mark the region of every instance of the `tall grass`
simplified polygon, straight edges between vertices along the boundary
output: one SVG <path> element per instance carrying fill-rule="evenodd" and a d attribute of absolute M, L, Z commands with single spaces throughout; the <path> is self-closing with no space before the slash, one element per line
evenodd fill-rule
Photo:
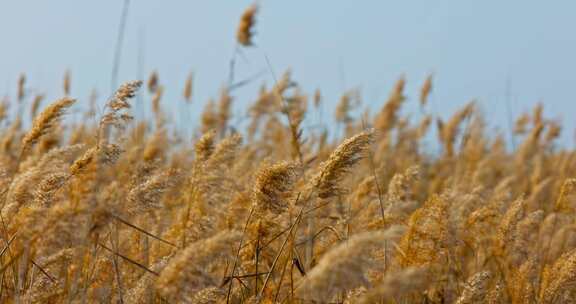
<path fill-rule="evenodd" d="M 347 93 L 335 109 L 335 120 L 345 128 L 333 135 L 334 128 L 307 128 L 305 117 L 317 118 L 323 106 L 320 90 L 307 93 L 287 73 L 271 88 L 263 87 L 245 114 L 251 120 L 245 130 L 236 128 L 231 109 L 233 94 L 225 88 L 218 101 L 207 103 L 192 140 L 172 128 L 164 108 L 158 72 L 153 73 L 147 83 L 148 92 L 142 92 L 140 80 L 121 85 L 94 120 L 75 122 L 61 118 L 77 106 L 70 95 L 71 73 L 65 73 L 64 96 L 41 109 L 42 96 L 28 96 L 24 73 L 20 76 L 16 99 L 20 106 L 30 101 L 30 113 L 0 116 L 4 122 L 0 134 L 0 302 L 13 303 L 573 303 L 576 299 L 576 194 L 575 190 L 576 152 L 558 147 L 561 124 L 544 116 L 542 106 L 520 116 L 513 132 L 523 142 L 515 151 L 500 133 L 491 133 L 479 107 L 470 102 L 446 121 L 429 114 L 427 101 L 432 91 L 431 75 L 416 94 L 424 115 L 417 122 L 400 111 L 411 93 L 405 91 L 406 78 L 400 78 L 379 112 L 356 115 L 364 107 Z M 256 9 L 253 5 L 242 15 L 237 37 L 239 47 L 252 47 Z M 153 121 L 135 121 L 131 115 L 132 100 L 138 93 L 156 112 Z M 439 155 L 425 149 L 433 127 L 437 127 Z M 183 96 L 190 103 L 192 96 L 192 75 L 185 81 Z M 85 117 L 93 117 L 96 112 L 92 104 Z M 32 115 L 32 124 L 21 124 Z"/>

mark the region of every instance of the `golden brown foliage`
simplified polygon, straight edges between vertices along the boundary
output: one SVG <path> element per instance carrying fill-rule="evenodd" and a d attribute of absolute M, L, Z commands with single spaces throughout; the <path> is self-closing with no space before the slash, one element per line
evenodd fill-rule
<path fill-rule="evenodd" d="M 317 90 L 308 95 L 288 71 L 271 87 L 262 86 L 253 103 L 238 114 L 234 87 L 225 87 L 217 98 L 207 102 L 193 133 L 179 129 L 171 119 L 171 105 L 155 70 L 147 80 L 147 102 L 135 105 L 154 111 L 154 119 L 135 119 L 130 112 L 142 81 L 125 82 L 98 110 L 96 94 L 86 105 L 86 111 L 67 120 L 61 117 L 76 101 L 68 96 L 58 100 L 36 115 L 44 96 L 37 94 L 30 104 L 31 122 L 22 111 L 12 115 L 8 96 L 0 102 L 0 303 L 492 303 L 576 303 L 576 266 L 576 151 L 557 145 L 562 131 L 560 122 L 545 117 L 542 103 L 518 118 L 510 135 L 522 142 L 517 149 L 500 134 L 490 135 L 479 103 L 469 103 L 445 120 L 425 109 L 433 87 L 430 75 L 417 93 L 422 115 L 415 119 L 402 111 L 403 104 L 411 101 L 404 76 L 398 80 L 377 114 L 362 106 L 360 90 L 344 92 L 338 104 L 328 104 Z M 257 5 L 245 10 L 236 33 L 238 46 L 252 46 Z M 21 74 L 15 98 L 22 110 L 32 89 Z M 192 99 L 192 74 L 188 75 L 182 94 L 187 103 Z M 327 113 L 335 113 L 336 126 L 326 125 L 322 109 L 331 106 Z M 63 82 L 64 96 L 70 95 L 71 75 L 66 71 Z M 436 142 L 428 133 L 433 121 L 438 126 Z M 436 154 L 431 147 L 443 149 Z"/>
<path fill-rule="evenodd" d="M 405 303 L 517 303 L 567 303 L 575 299 L 573 262 L 576 245 L 574 177 L 576 154 L 555 147 L 560 128 L 545 117 L 540 106 L 524 126 L 523 144 L 516 150 L 507 149 L 502 137 L 489 137 L 479 107 L 470 103 L 441 125 L 438 144 L 445 152 L 436 156 L 421 148 L 431 122 L 439 118 L 429 114 L 414 122 L 402 114 L 401 107 L 406 100 L 403 77 L 399 80 L 379 114 L 357 117 L 351 109 L 361 97 L 345 94 L 335 115 L 346 128 L 342 136 L 307 127 L 308 110 L 305 95 L 288 72 L 271 90 L 264 88 L 248 111 L 251 120 L 245 130 L 238 126 L 231 108 L 233 96 L 229 90 L 223 90 L 217 102 L 209 103 L 191 143 L 183 140 L 161 108 L 159 97 L 163 87 L 152 82 L 149 107 L 157 110 L 156 120 L 132 123 L 131 102 L 142 82 L 125 82 L 106 103 L 97 123 L 73 123 L 59 118 L 75 101 L 67 97 L 52 104 L 34 118 L 30 131 L 21 131 L 22 118 L 5 115 L 6 127 L 3 131 L 0 184 L 6 189 L 2 197 L 0 234 L 6 248 L 1 255 L 3 282 L 1 301 L 59 302 L 192 303 L 230 303 L 319 302 L 374 303 L 395 301 Z"/>

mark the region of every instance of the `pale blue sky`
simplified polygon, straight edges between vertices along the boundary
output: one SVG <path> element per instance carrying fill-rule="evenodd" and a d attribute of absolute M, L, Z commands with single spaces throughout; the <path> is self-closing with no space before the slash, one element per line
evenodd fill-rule
<path fill-rule="evenodd" d="M 315 0 L 311 1 L 261 1 L 255 40 L 258 47 L 245 52 L 248 62 L 240 61 L 236 72 L 237 80 L 266 68 L 264 53 L 268 55 L 277 74 L 291 66 L 295 79 L 310 93 L 319 86 L 326 97 L 326 115 L 333 113 L 333 106 L 344 89 L 361 87 L 365 103 L 379 109 L 398 75 L 407 75 L 409 101 L 404 111 L 417 113 L 418 88 L 427 74 L 434 71 L 435 85 L 432 99 L 436 111 L 446 114 L 475 97 L 493 124 L 506 128 L 506 81 L 510 78 L 513 111 L 517 114 L 542 100 L 548 116 L 560 118 L 565 123 L 564 142 L 571 144 L 575 126 L 572 117 L 575 112 L 573 87 L 576 79 L 576 1 L 443 1 L 355 1 Z M 0 94 L 14 94 L 19 72 L 27 72 L 29 85 L 55 99 L 61 92 L 61 78 L 66 67 L 72 71 L 72 95 L 85 100 L 93 86 L 103 95 L 109 94 L 111 68 L 122 0 L 81 1 L 75 0 L 0 0 L 0 53 Z M 173 110 L 179 104 L 183 83 L 190 69 L 195 72 L 195 112 L 210 96 L 215 96 L 227 78 L 228 64 L 234 45 L 235 31 L 239 16 L 251 1 L 173 1 L 131 0 L 120 74 L 120 81 L 136 78 L 139 36 L 143 38 L 145 76 L 153 69 L 158 69 L 162 83 L 166 85 L 166 102 Z M 272 83 L 270 75 L 264 75 L 256 84 L 237 91 L 237 109 L 243 108 L 256 94 L 257 87 L 264 81 Z"/>

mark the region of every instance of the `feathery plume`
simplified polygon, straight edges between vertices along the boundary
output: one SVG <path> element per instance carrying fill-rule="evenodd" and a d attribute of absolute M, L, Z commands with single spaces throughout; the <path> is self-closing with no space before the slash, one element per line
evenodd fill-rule
<path fill-rule="evenodd" d="M 88 149 L 82 156 L 75 160 L 73 164 L 70 166 L 69 170 L 71 175 L 77 175 L 91 163 L 92 163 L 97 154 L 99 148 L 95 147 L 91 147 L 93 148 Z"/>
<path fill-rule="evenodd" d="M 375 128 L 385 133 L 389 131 L 397 124 L 398 120 L 398 113 L 401 107 L 405 100 L 405 97 L 403 92 L 405 85 L 406 81 L 404 77 L 399 78 L 394 87 L 393 90 L 384 106 L 380 112 L 376 117 L 374 123 Z"/>
<path fill-rule="evenodd" d="M 313 103 L 315 108 L 317 109 L 319 108 L 322 101 L 322 97 L 320 89 L 316 89 L 314 94 Z"/>
<path fill-rule="evenodd" d="M 71 174 L 61 172 L 57 173 L 50 174 L 44 178 L 36 188 L 35 197 L 36 203 L 42 206 L 48 206 L 52 203 L 54 195 L 59 189 L 63 187 L 65 183 L 69 180 Z"/>
<path fill-rule="evenodd" d="M 30 112 L 31 114 L 31 118 L 33 119 L 36 115 L 41 103 L 44 98 L 44 95 L 40 94 L 39 94 L 35 96 L 32 103 Z"/>
<path fill-rule="evenodd" d="M 213 167 L 222 166 L 230 166 L 235 158 L 236 152 L 240 146 L 242 142 L 242 136 L 236 133 L 223 139 L 221 142 L 217 144 L 207 161 L 208 165 Z"/>
<path fill-rule="evenodd" d="M 144 212 L 151 211 L 161 207 L 160 200 L 162 196 L 170 186 L 172 176 L 166 172 L 160 172 L 155 174 L 142 183 L 131 190 L 128 194 L 127 199 L 129 204 L 128 209 L 131 213 Z"/>
<path fill-rule="evenodd" d="M 431 92 L 433 87 L 432 84 L 433 79 L 432 75 L 429 75 L 426 79 L 424 83 L 421 88 L 420 97 L 420 103 L 421 107 L 425 106 L 428 100 L 428 98 Z"/>
<path fill-rule="evenodd" d="M 475 110 L 475 102 L 470 102 L 451 117 L 446 124 L 441 127 L 439 136 L 444 145 L 446 155 L 450 157 L 454 155 L 454 147 L 456 139 L 460 132 L 460 127 L 462 122 L 463 122 L 473 114 Z"/>
<path fill-rule="evenodd" d="M 557 260 L 553 265 L 545 268 L 542 279 L 542 286 L 539 299 L 539 303 L 545 304 L 552 303 L 567 303 L 565 297 L 573 291 L 573 287 L 576 282 L 576 250 L 572 250 L 571 252 L 566 253 L 559 258 Z"/>
<path fill-rule="evenodd" d="M 55 126 L 61 117 L 65 112 L 65 110 L 75 103 L 76 99 L 66 98 L 62 98 L 51 104 L 34 119 L 32 127 L 27 134 L 23 137 L 22 142 L 22 153 L 32 146 L 33 144 L 37 142 L 40 137 L 48 132 L 54 126 Z"/>
<path fill-rule="evenodd" d="M 127 100 L 134 97 L 139 88 L 141 87 L 142 83 L 141 81 L 131 81 L 123 84 L 120 87 L 115 93 L 112 99 L 108 103 L 108 105 L 112 110 L 117 111 L 124 109 L 130 108 L 131 107 Z"/>
<path fill-rule="evenodd" d="M 197 292 L 192 299 L 191 303 L 200 304 L 216 304 L 220 303 L 225 300 L 226 296 L 225 292 L 222 288 L 214 287 L 207 287 Z"/>
<path fill-rule="evenodd" d="M 305 298 L 318 301 L 330 301 L 330 299 L 340 292 L 350 290 L 360 286 L 368 286 L 368 279 L 365 273 L 371 264 L 370 253 L 381 246 L 386 242 L 396 241 L 403 233 L 405 229 L 400 226 L 394 226 L 385 231 L 379 231 L 359 233 L 354 235 L 348 240 L 332 248 L 322 257 L 317 265 L 310 271 L 297 289 L 298 294 Z"/>
<path fill-rule="evenodd" d="M 346 124 L 352 121 L 352 117 L 350 117 L 350 112 L 352 108 L 351 100 L 351 96 L 352 92 L 349 92 L 342 95 L 339 102 L 336 107 L 335 114 L 335 118 L 337 122 L 341 123 Z"/>
<path fill-rule="evenodd" d="M 560 123 L 553 121 L 548 124 L 548 132 L 547 132 L 545 137 L 545 141 L 549 143 L 550 142 L 557 138 L 561 135 L 562 128 L 560 124 Z"/>
<path fill-rule="evenodd" d="M 574 206 L 571 206 L 571 202 L 573 202 L 574 197 L 576 193 L 576 178 L 569 178 L 564 181 L 561 188 L 560 193 L 555 203 L 555 210 L 562 211 L 569 211 L 574 209 Z"/>
<path fill-rule="evenodd" d="M 362 132 L 346 140 L 338 146 L 326 161 L 321 164 L 319 173 L 313 178 L 312 185 L 316 190 L 320 198 L 327 198 L 335 196 L 342 192 L 338 184 L 346 173 L 358 162 L 363 158 L 363 154 L 372 142 L 373 134 L 373 130 L 371 129 Z"/>
<path fill-rule="evenodd" d="M 241 233 L 236 231 L 228 231 L 224 230 L 209 238 L 201 240 L 191 244 L 175 256 L 161 272 L 156 284 L 159 293 L 168 300 L 179 303 L 192 303 L 196 294 L 205 288 L 213 287 L 217 287 L 220 282 L 218 278 L 210 273 L 210 266 L 223 259 L 232 257 L 237 244 L 241 237 Z"/>
<path fill-rule="evenodd" d="M 427 285 L 431 285 L 433 283 L 431 279 L 427 278 L 428 274 L 426 268 L 416 267 L 409 267 L 398 271 L 387 274 L 383 282 L 376 287 L 367 291 L 357 302 L 362 304 L 377 303 L 394 299 L 395 299 L 413 292 L 423 292 Z"/>
<path fill-rule="evenodd" d="M 164 156 L 164 151 L 167 145 L 167 136 L 165 128 L 158 128 L 153 136 L 148 139 L 145 145 L 143 152 L 143 158 L 145 162 L 152 161 L 158 159 L 162 159 Z"/>
<path fill-rule="evenodd" d="M 404 173 L 400 174 L 395 174 L 390 182 L 387 195 L 390 201 L 405 201 L 411 197 L 410 189 L 411 183 L 418 180 L 419 176 L 419 166 L 410 166 Z"/>
<path fill-rule="evenodd" d="M 253 45 L 252 39 L 254 34 L 253 29 L 255 22 L 255 18 L 258 8 L 257 4 L 253 4 L 246 9 L 242 15 L 238 26 L 237 31 L 236 37 L 239 44 L 246 47 Z"/>
<path fill-rule="evenodd" d="M 530 114 L 528 113 L 524 113 L 516 119 L 513 130 L 514 134 L 518 134 L 518 135 L 526 133 L 527 131 L 528 126 L 531 120 Z"/>
<path fill-rule="evenodd" d="M 496 237 L 496 253 L 503 254 L 509 245 L 514 241 L 514 237 L 518 223 L 524 218 L 526 205 L 523 197 L 520 197 L 510 206 L 502 218 L 499 225 Z"/>
<path fill-rule="evenodd" d="M 26 90 L 25 86 L 26 82 L 26 75 L 23 73 L 19 76 L 18 80 L 18 84 L 17 99 L 20 104 L 26 96 Z"/>
<path fill-rule="evenodd" d="M 132 81 L 122 84 L 111 99 L 107 102 L 106 107 L 109 111 L 103 115 L 99 122 L 98 141 L 98 145 L 106 144 L 108 140 L 108 130 L 110 126 L 114 126 L 119 129 L 124 129 L 124 123 L 132 120 L 132 116 L 125 113 L 120 113 L 124 110 L 131 108 L 131 106 L 128 102 L 129 99 L 134 97 L 137 91 L 142 85 L 142 81 Z"/>
<path fill-rule="evenodd" d="M 158 88 L 159 82 L 159 78 L 158 73 L 157 71 L 153 71 L 148 79 L 147 86 L 150 93 L 155 93 Z"/>
<path fill-rule="evenodd" d="M 163 86 L 159 86 L 155 89 L 154 94 L 154 95 L 152 99 L 152 104 L 153 112 L 158 116 L 159 116 L 161 111 L 161 107 L 160 103 L 164 93 L 164 89 Z"/>
<path fill-rule="evenodd" d="M 0 122 L 7 118 L 9 105 L 7 98 L 2 98 L 0 101 Z"/>
<path fill-rule="evenodd" d="M 277 214 L 283 212 L 287 207 L 286 197 L 290 195 L 297 177 L 297 166 L 294 164 L 286 162 L 281 162 L 279 163 L 261 168 L 256 174 L 256 179 L 253 191 L 254 199 L 258 207 L 262 210 L 267 210 Z"/>
<path fill-rule="evenodd" d="M 153 290 L 156 279 L 156 277 L 151 274 L 144 274 L 138 281 L 136 285 L 127 293 L 125 300 L 128 303 L 144 303 L 150 299 L 145 298 L 150 295 L 154 296 Z M 150 267 L 151 270 L 155 272 L 160 272 L 166 266 L 169 261 L 167 257 L 164 257 Z"/>
<path fill-rule="evenodd" d="M 70 70 L 66 70 L 64 74 L 63 81 L 63 91 L 65 96 L 69 96 L 70 95 L 71 79 Z"/>
<path fill-rule="evenodd" d="M 423 118 L 422 119 L 416 133 L 418 133 L 416 135 L 418 139 L 422 139 L 426 134 L 432 122 L 432 118 L 433 119 L 431 115 L 428 115 Z"/>
<path fill-rule="evenodd" d="M 99 146 L 98 147 L 98 159 L 101 163 L 111 165 L 115 163 L 120 157 L 122 152 L 124 152 L 121 147 L 115 144 L 103 144 Z"/>
<path fill-rule="evenodd" d="M 190 103 L 192 102 L 193 84 L 193 73 L 189 73 L 186 80 L 183 93 L 183 96 L 186 101 L 186 102 Z"/>
<path fill-rule="evenodd" d="M 470 304 L 479 303 L 485 298 L 488 291 L 491 275 L 490 271 L 482 271 L 477 273 L 468 279 L 460 297 L 457 299 L 456 304 Z"/>
<path fill-rule="evenodd" d="M 538 232 L 544 219 L 544 213 L 542 210 L 538 210 L 531 213 L 526 216 L 522 220 L 518 222 L 514 234 L 512 243 L 507 245 L 510 246 L 509 263 L 515 266 L 519 266 L 531 256 L 535 255 L 536 248 L 530 245 L 538 235 Z"/>
<path fill-rule="evenodd" d="M 202 135 L 198 141 L 194 144 L 196 159 L 202 162 L 208 160 L 214 151 L 215 147 L 215 141 L 216 131 L 208 131 Z"/>

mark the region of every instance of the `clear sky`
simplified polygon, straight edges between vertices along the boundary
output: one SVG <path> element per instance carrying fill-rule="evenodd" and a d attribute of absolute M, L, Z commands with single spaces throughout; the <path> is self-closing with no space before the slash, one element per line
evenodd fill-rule
<path fill-rule="evenodd" d="M 260 1 L 256 41 L 257 47 L 245 52 L 245 59 L 238 63 L 236 74 L 239 79 L 267 69 L 264 54 L 268 55 L 276 74 L 291 66 L 294 78 L 309 92 L 321 87 L 326 100 L 326 115 L 331 114 L 340 94 L 346 89 L 361 88 L 365 103 L 376 109 L 380 107 L 398 75 L 406 75 L 409 100 L 405 112 L 417 111 L 418 88 L 427 74 L 434 72 L 435 80 L 432 102 L 435 111 L 446 115 L 469 100 L 477 98 L 490 122 L 506 128 L 506 90 L 510 89 L 512 111 L 516 114 L 530 108 L 538 101 L 544 101 L 547 116 L 561 119 L 566 127 L 563 140 L 572 146 L 574 130 L 576 63 L 576 1 L 487 0 L 481 1 L 348 1 L 326 0 L 300 1 Z M 72 95 L 85 100 L 93 86 L 103 95 L 109 94 L 111 69 L 119 19 L 123 0 L 80 1 L 76 0 L 0 0 L 0 94 L 15 94 L 18 73 L 26 72 L 29 86 L 47 94 L 49 99 L 59 97 L 63 71 L 69 68 L 72 74 Z M 181 90 L 188 71 L 195 71 L 195 109 L 197 113 L 209 97 L 215 97 L 227 78 L 229 61 L 235 42 L 235 32 L 239 16 L 252 1 L 131 0 L 120 72 L 120 81 L 138 78 L 138 49 L 142 50 L 143 74 L 147 76 L 151 70 L 157 69 L 166 88 L 166 102 L 174 111 L 181 100 Z M 253 85 L 238 90 L 236 108 L 241 109 L 255 96 L 257 88 L 262 82 L 273 83 L 270 74 L 265 74 Z"/>

